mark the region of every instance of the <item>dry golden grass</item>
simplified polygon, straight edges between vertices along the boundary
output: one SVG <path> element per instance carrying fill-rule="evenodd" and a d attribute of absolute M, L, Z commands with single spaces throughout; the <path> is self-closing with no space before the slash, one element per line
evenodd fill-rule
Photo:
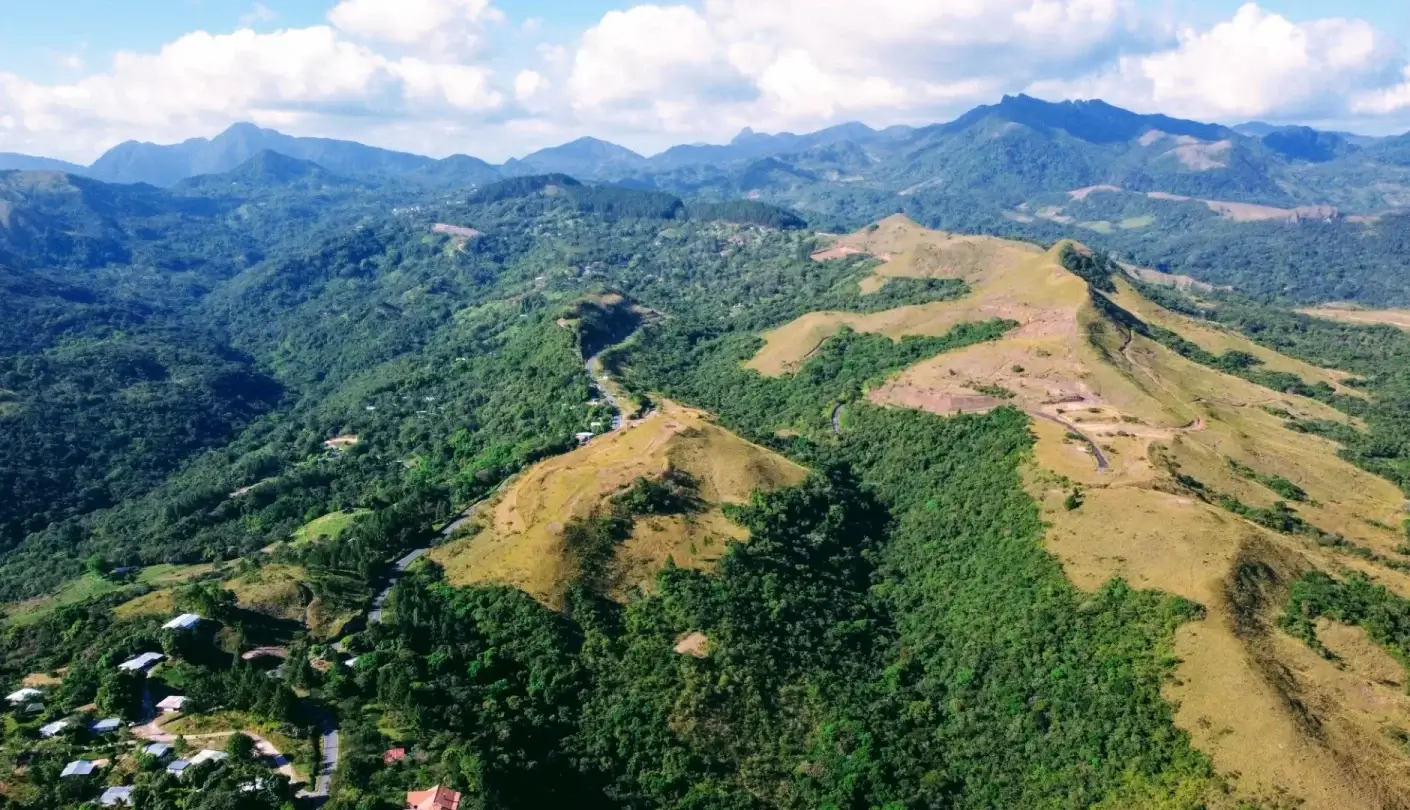
<path fill-rule="evenodd" d="M 1365 571 L 1400 593 L 1410 594 L 1410 576 L 1318 546 L 1307 538 L 1272 533 L 1184 491 L 1171 474 L 1176 470 L 1253 506 L 1268 506 L 1280 497 L 1231 469 L 1231 457 L 1266 476 L 1281 475 L 1305 489 L 1313 502 L 1293 505 L 1307 522 L 1388 555 L 1404 540 L 1398 532 L 1403 498 L 1394 486 L 1343 461 L 1330 441 L 1288 430 L 1265 406 L 1312 418 L 1349 421 L 1346 416 L 1316 401 L 1271 391 L 1184 359 L 1166 347 L 1117 327 L 1092 307 L 1086 283 L 1059 268 L 1056 251 L 1044 254 L 1020 245 L 990 266 L 971 266 L 962 271 L 973 292 L 966 300 L 927 305 L 925 317 L 885 313 L 852 322 L 853 328 L 903 328 L 934 335 L 959 322 L 997 316 L 1016 319 L 1022 326 L 1000 340 L 951 352 L 911 367 L 869 393 L 878 404 L 918 408 L 944 414 L 1006 405 L 1064 420 L 1101 446 L 1111 468 L 1100 472 L 1086 443 L 1072 439 L 1066 427 L 1035 418 L 1034 462 L 1027 479 L 1050 527 L 1047 544 L 1076 586 L 1092 591 L 1117 575 L 1138 586 L 1182 595 L 1207 607 L 1206 617 L 1179 630 L 1175 644 L 1180 663 L 1166 694 L 1177 706 L 1176 721 L 1233 784 L 1232 797 L 1211 797 L 1211 806 L 1233 806 L 1238 800 L 1311 808 L 1410 807 L 1410 772 L 1383 729 L 1410 726 L 1391 666 L 1370 647 L 1346 641 L 1344 630 L 1329 628 L 1328 641 L 1352 651 L 1343 671 L 1275 628 L 1289 581 L 1309 569 Z M 1246 350 L 1272 368 L 1341 388 L 1342 374 L 1312 367 L 1253 344 L 1243 338 L 1163 310 L 1122 282 L 1114 301 L 1147 321 L 1172 330 L 1212 352 Z M 793 368 L 842 318 L 824 312 L 774 331 L 753 367 L 776 374 Z M 1232 600 L 1249 570 L 1271 572 L 1274 591 L 1251 609 Z M 892 219 L 881 246 L 913 246 L 951 238 L 948 234 L 894 232 L 907 226 Z M 1063 501 L 1076 485 L 1085 493 L 1082 507 L 1068 511 Z"/>
<path fill-rule="evenodd" d="M 57 686 L 62 683 L 62 678 L 60 674 L 40 673 L 31 673 L 24 678 L 21 684 L 22 687 L 35 688 L 48 688 Z M 67 668 L 59 672 L 66 672 Z"/>
<path fill-rule="evenodd" d="M 1176 332 L 1186 339 L 1215 354 L 1222 354 L 1229 351 L 1242 351 L 1257 357 L 1268 370 L 1292 373 L 1311 383 L 1324 382 L 1334 387 L 1338 393 L 1365 397 L 1363 392 L 1341 384 L 1350 374 L 1321 368 L 1264 347 L 1233 331 L 1205 321 L 1197 321 L 1187 316 L 1167 310 L 1137 294 L 1125 280 L 1118 279 L 1117 283 L 1120 291 L 1114 298 L 1121 306 L 1147 322 Z"/>
<path fill-rule="evenodd" d="M 260 613 L 274 618 L 304 623 L 310 596 L 304 583 L 309 576 L 302 567 L 281 564 L 265 565 L 250 573 L 228 580 L 223 586 L 233 593 L 240 608 Z"/>
<path fill-rule="evenodd" d="M 129 620 L 151 616 L 167 616 L 175 613 L 174 592 L 171 588 L 163 588 L 140 596 L 118 605 L 113 612 L 116 619 L 123 620 Z"/>
<path fill-rule="evenodd" d="M 1303 313 L 1312 316 L 1337 321 L 1360 324 L 1384 324 L 1410 330 L 1410 310 L 1400 309 L 1366 309 L 1329 305 L 1299 310 Z"/>
<path fill-rule="evenodd" d="M 602 437 L 573 452 L 541 463 L 520 476 L 486 512 L 480 532 L 433 550 L 430 556 L 445 566 L 448 581 L 458 585 L 497 583 L 519 587 L 547 604 L 558 605 L 565 586 L 576 574 L 561 537 L 565 522 L 588 516 L 640 477 L 658 477 L 671 468 L 691 474 L 699 484 L 699 495 L 713 507 L 689 518 L 638 518 L 631 538 L 619 549 L 617 597 L 649 582 L 669 555 L 681 566 L 706 567 L 714 562 L 730 539 L 743 539 L 743 530 L 729 523 L 720 512 L 717 504 L 746 502 L 752 492 L 797 484 L 807 473 L 802 467 L 726 431 L 700 412 L 666 401 L 660 410 L 620 431 Z"/>
<path fill-rule="evenodd" d="M 969 284 L 974 293 L 960 300 L 904 307 L 866 315 L 841 312 L 814 312 L 763 334 L 766 344 L 747 366 L 772 377 L 795 371 L 827 338 L 846 326 L 860 332 L 886 335 L 897 340 L 907 335 L 942 335 L 958 324 L 1005 317 L 1021 322 L 1023 335 L 1034 338 L 1055 329 L 1075 328 L 1075 324 L 1062 324 L 1063 295 L 1085 295 L 1082 288 L 1041 249 L 1029 244 L 988 237 L 965 236 L 925 230 L 900 214 L 881 221 L 875 231 L 865 230 L 839 239 L 834 250 L 844 246 L 885 260 L 862 284 L 863 292 L 877 291 L 888 277 L 961 278 Z"/>

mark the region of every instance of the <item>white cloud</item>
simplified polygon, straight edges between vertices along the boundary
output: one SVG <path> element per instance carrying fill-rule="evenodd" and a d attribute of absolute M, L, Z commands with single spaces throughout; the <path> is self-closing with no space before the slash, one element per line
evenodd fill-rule
<path fill-rule="evenodd" d="M 355 138 L 391 147 L 441 154 L 467 149 L 494 160 L 589 133 L 648 151 L 682 141 L 720 140 L 743 128 L 802 131 L 852 119 L 876 125 L 938 122 L 1006 93 L 1025 91 L 1048 98 L 1099 97 L 1131 108 L 1205 119 L 1317 120 L 1380 131 L 1410 119 L 1410 68 L 1398 44 L 1365 21 L 1353 19 L 1292 20 L 1251 3 L 1215 25 L 1181 26 L 1141 11 L 1140 0 L 678 0 L 611 10 L 574 40 L 534 41 L 547 28 L 532 18 L 511 26 L 492 0 L 328 0 L 327 24 L 295 29 L 185 34 L 155 51 L 121 53 L 104 67 L 77 58 L 48 82 L 0 71 L 0 148 L 89 160 L 102 149 L 128 137 L 165 142 L 214 133 L 235 120 L 250 120 L 300 134 Z M 253 3 L 248 22 L 270 23 L 273 11 Z"/>
<path fill-rule="evenodd" d="M 278 19 L 279 14 L 260 2 L 255 2 L 250 11 L 242 15 L 239 21 L 240 27 L 244 28 L 251 27 L 257 24 L 264 23 L 269 23 Z"/>
<path fill-rule="evenodd" d="M 666 93 L 689 93 L 699 84 L 708 81 L 724 64 L 720 59 L 720 48 L 707 21 L 690 7 L 643 5 L 624 11 L 609 11 L 599 23 L 584 34 L 575 58 L 569 85 L 573 103 L 578 108 L 595 108 L 617 103 L 651 103 Z"/>
<path fill-rule="evenodd" d="M 1357 114 L 1382 115 L 1397 113 L 1410 110 L 1410 66 L 1406 66 L 1402 72 L 1401 83 L 1388 87 L 1364 91 L 1352 100 L 1352 112 Z"/>
<path fill-rule="evenodd" d="M 857 116 L 885 119 L 921 119 L 945 114 L 958 105 L 990 101 L 993 88 L 1017 89 L 1044 75 L 1076 76 L 1088 70 L 1118 39 L 1131 38 L 1137 26 L 1127 0 L 949 0 L 945 2 L 826 0 L 705 0 L 703 7 L 642 5 L 607 14 L 581 37 L 567 86 L 572 105 L 586 120 L 623 121 L 675 131 L 706 125 L 718 134 L 743 122 L 767 128 L 808 127 Z"/>
<path fill-rule="evenodd" d="M 1100 96 L 1115 103 L 1191 117 L 1224 120 L 1270 117 L 1332 118 L 1349 110 L 1348 101 L 1377 91 L 1403 62 L 1396 43 L 1363 20 L 1329 18 L 1296 23 L 1249 2 L 1230 19 L 1205 30 L 1181 29 L 1176 46 L 1147 54 L 1123 57 L 1098 73 L 1072 82 L 1038 83 L 1034 89 L 1041 94 Z"/>
<path fill-rule="evenodd" d="M 251 120 L 269 125 L 351 115 L 419 119 L 484 113 L 502 106 L 503 96 L 493 85 L 493 73 L 485 66 L 410 57 L 390 57 L 342 37 L 332 27 L 318 26 L 265 33 L 245 29 L 229 34 L 189 33 L 153 53 L 120 52 L 108 70 L 68 84 L 45 85 L 0 72 L 0 108 L 9 124 L 0 127 L 0 141 L 12 147 L 42 145 L 45 152 L 90 157 L 93 148 L 131 137 L 168 141 L 208 134 L 237 120 Z"/>
<path fill-rule="evenodd" d="M 516 99 L 521 102 L 525 102 L 529 100 L 545 87 L 546 81 L 543 75 L 535 71 L 526 69 L 521 71 L 516 75 L 514 88 Z"/>
<path fill-rule="evenodd" d="M 480 48 L 486 24 L 503 20 L 503 14 L 487 0 L 342 0 L 328 14 L 329 21 L 342 32 L 371 41 L 383 42 L 418 52 L 469 54 Z"/>

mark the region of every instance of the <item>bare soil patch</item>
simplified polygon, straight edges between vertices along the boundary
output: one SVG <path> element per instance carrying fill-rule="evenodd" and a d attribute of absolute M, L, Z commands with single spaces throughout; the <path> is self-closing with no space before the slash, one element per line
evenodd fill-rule
<path fill-rule="evenodd" d="M 1315 317 L 1356 324 L 1382 324 L 1395 326 L 1410 331 L 1410 310 L 1402 309 L 1367 309 L 1330 305 L 1320 307 L 1301 309 L 1300 312 Z"/>
<path fill-rule="evenodd" d="M 1098 192 L 1119 192 L 1123 190 L 1118 186 L 1104 184 L 1090 186 L 1069 191 L 1067 196 L 1074 200 L 1084 200 L 1092 194 Z"/>

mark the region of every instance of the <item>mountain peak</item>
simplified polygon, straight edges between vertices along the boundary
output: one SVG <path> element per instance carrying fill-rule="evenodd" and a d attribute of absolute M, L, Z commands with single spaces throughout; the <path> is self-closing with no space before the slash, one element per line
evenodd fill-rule
<path fill-rule="evenodd" d="M 1098 99 L 1051 102 L 1023 94 L 1004 96 L 998 104 L 977 107 L 949 124 L 942 125 L 941 131 L 954 132 L 969 129 L 987 120 L 998 120 L 1044 130 L 1061 130 L 1074 137 L 1093 143 L 1114 143 L 1134 140 L 1152 129 L 1174 135 L 1184 135 L 1207 141 L 1221 140 L 1233 133 L 1226 127 L 1156 114 L 1146 115 L 1120 108 Z"/>

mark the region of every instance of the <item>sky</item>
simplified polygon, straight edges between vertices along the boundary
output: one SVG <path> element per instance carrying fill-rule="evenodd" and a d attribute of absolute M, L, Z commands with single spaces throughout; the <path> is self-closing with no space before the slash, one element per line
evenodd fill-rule
<path fill-rule="evenodd" d="M 1389 135 L 1410 130 L 1410 4 L 1400 0 L 961 0 L 700 0 L 657 4 L 578 0 L 70 0 L 61 4 L 0 0 L 0 150 L 87 162 L 126 139 L 165 143 L 214 135 L 234 122 L 249 121 L 296 135 L 344 138 L 436 156 L 463 153 L 497 161 L 590 134 L 651 154 L 677 143 L 727 141 L 742 129 L 804 132 L 854 119 L 875 126 L 944 122 L 979 104 L 1022 92 L 1048 99 L 1099 98 L 1130 109 L 1232 124 L 1255 119 Z"/>

